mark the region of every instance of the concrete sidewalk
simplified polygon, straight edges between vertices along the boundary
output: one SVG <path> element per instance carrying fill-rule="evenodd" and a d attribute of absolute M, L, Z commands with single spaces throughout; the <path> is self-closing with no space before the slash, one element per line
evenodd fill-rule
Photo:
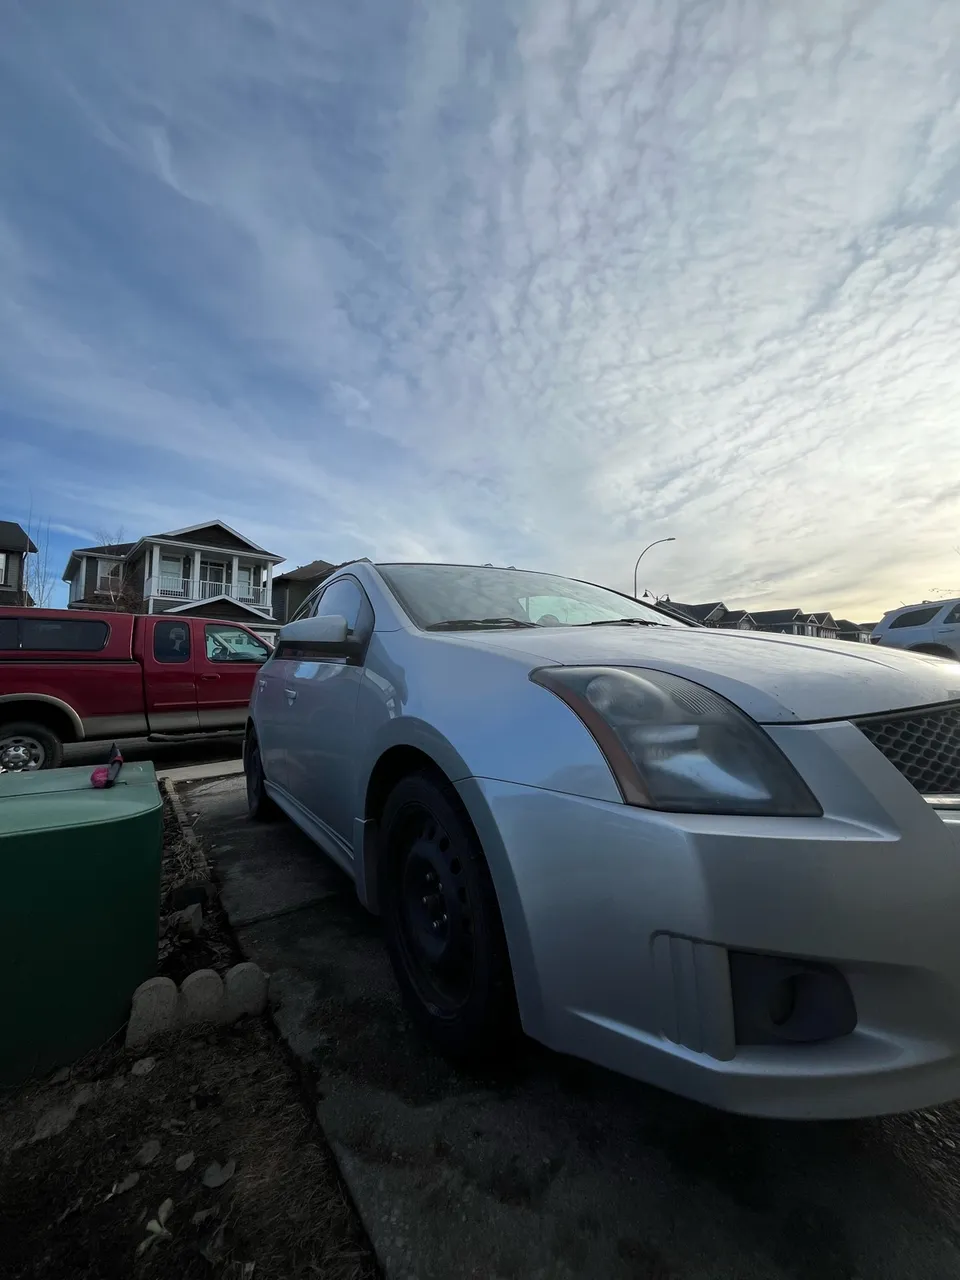
<path fill-rule="evenodd" d="M 274 1016 L 281 1033 L 317 1082 L 318 1114 L 387 1276 L 435 1280 L 937 1280 L 960 1275 L 960 1133 L 957 1106 L 909 1117 L 843 1124 L 775 1124 L 720 1114 L 529 1044 L 517 1063 L 495 1076 L 471 1077 L 453 1070 L 414 1036 L 401 1009 L 377 922 L 359 906 L 351 883 L 289 823 L 257 825 L 246 820 L 242 778 L 229 778 L 183 786 L 179 792 L 222 884 L 222 900 L 245 954 L 273 975 Z"/>

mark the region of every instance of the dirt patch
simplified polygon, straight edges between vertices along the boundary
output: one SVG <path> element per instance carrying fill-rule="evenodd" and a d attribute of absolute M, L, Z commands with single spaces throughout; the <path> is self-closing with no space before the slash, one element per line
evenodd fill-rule
<path fill-rule="evenodd" d="M 305 1103 L 298 1078 L 266 1020 L 246 1019 L 232 1027 L 177 1033 L 151 1045 L 141 1062 L 123 1052 L 120 1038 L 44 1082 L 34 1082 L 0 1097 L 0 1236 L 5 1280 L 103 1280 L 121 1276 L 253 1280 L 373 1280 L 379 1271 L 321 1133 Z M 178 979 L 198 967 L 224 968 L 239 958 L 218 911 L 206 909 L 205 933 L 196 943 L 168 945 L 162 970 Z M 167 825 L 163 896 L 197 870 L 175 824 Z"/>

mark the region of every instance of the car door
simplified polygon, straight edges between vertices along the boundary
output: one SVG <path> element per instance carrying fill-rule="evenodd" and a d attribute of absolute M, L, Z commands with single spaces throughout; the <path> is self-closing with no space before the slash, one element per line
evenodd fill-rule
<path fill-rule="evenodd" d="M 270 654 L 269 647 L 246 629 L 231 623 L 193 620 L 196 658 L 198 711 L 201 728 L 205 730 L 227 729 L 243 725 L 255 680 L 261 667 Z"/>
<path fill-rule="evenodd" d="M 198 709 L 194 646 L 190 620 L 181 618 L 144 618 L 143 648 L 140 656 L 143 666 L 147 720 L 150 731 L 178 733 L 200 730 Z"/>
<path fill-rule="evenodd" d="M 373 609 L 358 580 L 346 575 L 326 585 L 313 609 L 312 616 L 341 616 L 347 621 L 347 642 L 343 654 L 326 654 L 320 659 L 288 661 L 284 694 L 289 706 L 286 764 L 288 789 L 295 801 L 349 849 L 351 845 L 357 771 L 355 745 L 357 704 L 363 673 L 363 655 L 374 626 Z"/>
<path fill-rule="evenodd" d="M 957 602 L 949 611 L 942 621 L 935 628 L 938 641 L 946 646 L 960 659 L 960 602 Z"/>

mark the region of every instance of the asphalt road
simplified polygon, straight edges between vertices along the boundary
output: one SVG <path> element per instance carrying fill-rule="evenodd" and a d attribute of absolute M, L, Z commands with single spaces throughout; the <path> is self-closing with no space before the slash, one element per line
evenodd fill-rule
<path fill-rule="evenodd" d="M 168 743 L 154 742 L 146 738 L 121 739 L 118 744 L 126 761 L 153 761 L 157 769 L 177 767 L 194 764 L 205 764 L 223 760 L 240 760 L 242 746 L 242 733 L 211 737 L 177 740 Z M 64 766 L 95 765 L 106 763 L 112 743 L 107 740 L 66 745 L 64 751 Z"/>
<path fill-rule="evenodd" d="M 493 1077 L 457 1073 L 418 1040 L 403 1015 L 376 921 L 359 906 L 351 883 L 289 823 L 252 824 L 245 817 L 242 777 L 181 786 L 181 793 L 221 881 L 223 902 L 245 953 L 271 974 L 277 1027 L 317 1083 L 317 1111 L 388 1277 L 429 1280 L 684 1280 L 943 1280 L 960 1276 L 960 1105 L 880 1120 L 836 1123 L 775 1123 L 726 1115 L 531 1045 Z"/>

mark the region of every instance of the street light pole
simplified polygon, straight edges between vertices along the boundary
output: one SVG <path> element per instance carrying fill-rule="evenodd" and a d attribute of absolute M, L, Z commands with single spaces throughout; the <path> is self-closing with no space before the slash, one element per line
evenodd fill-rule
<path fill-rule="evenodd" d="M 644 554 L 653 547 L 663 543 L 675 541 L 675 537 L 667 537 L 655 541 L 647 545 L 641 552 L 637 559 L 634 574 L 634 598 L 637 599 L 637 576 L 640 562 Z"/>

